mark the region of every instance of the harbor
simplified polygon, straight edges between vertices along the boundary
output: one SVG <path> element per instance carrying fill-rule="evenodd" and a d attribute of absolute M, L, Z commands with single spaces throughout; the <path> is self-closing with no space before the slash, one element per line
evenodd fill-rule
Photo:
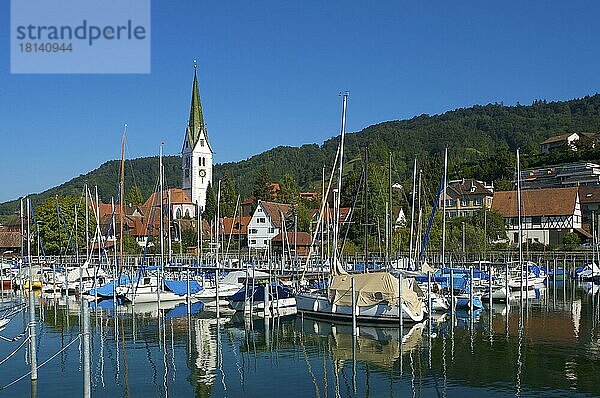
<path fill-rule="evenodd" d="M 589 2 L 428 2 L 209 2 L 149 0 L 8 0 L 0 4 L 6 27 L 0 34 L 7 56 L 0 59 L 0 348 L 0 397 L 220 398 L 497 397 L 600 397 L 600 92 L 598 88 L 600 4 Z"/>
<path fill-rule="evenodd" d="M 301 314 L 266 317 L 223 309 L 220 314 L 198 302 L 192 304 L 189 313 L 186 300 L 159 306 L 155 303 L 112 307 L 112 301 L 89 308 L 89 376 L 90 390 L 93 396 L 251 396 L 276 394 L 282 388 L 272 380 L 284 380 L 288 396 L 376 396 L 400 394 L 404 396 L 594 396 L 600 393 L 597 382 L 600 323 L 600 298 L 597 285 L 568 279 L 534 289 L 525 299 L 489 305 L 474 311 L 458 310 L 414 324 L 386 326 L 358 325 L 356 333 L 352 334 L 352 324 L 318 320 Z M 47 298 L 38 290 L 34 299 L 38 364 L 38 379 L 32 382 L 26 374 L 30 369 L 27 344 L 2 363 L 3 380 L 2 393 L 38 396 L 55 396 L 59 391 L 69 396 L 82 396 L 84 388 L 81 304 L 74 296 Z M 12 316 L 1 332 L 2 337 L 19 336 L 29 324 L 29 310 L 25 307 Z M 22 339 L 0 345 L 0 357 L 5 358 L 28 338 L 26 332 Z M 18 291 L 3 294 L 3 307 L 28 300 Z"/>

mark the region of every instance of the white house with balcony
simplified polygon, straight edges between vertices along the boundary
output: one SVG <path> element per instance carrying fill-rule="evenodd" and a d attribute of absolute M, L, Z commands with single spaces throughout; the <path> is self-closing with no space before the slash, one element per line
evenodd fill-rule
<path fill-rule="evenodd" d="M 571 188 L 555 188 L 523 190 L 521 194 L 521 213 L 522 239 L 523 243 L 561 244 L 565 234 L 574 232 L 585 238 L 591 236 L 588 232 L 582 229 L 582 215 L 578 187 Z M 504 217 L 509 243 L 518 244 L 519 216 L 517 202 L 517 191 L 496 191 L 493 197 L 492 208 Z"/>
<path fill-rule="evenodd" d="M 282 231 L 282 226 L 287 218 L 289 217 L 292 211 L 292 206 L 287 204 L 263 201 L 259 200 L 257 206 L 247 227 L 248 245 L 249 249 L 262 250 L 269 249 L 272 239 Z"/>

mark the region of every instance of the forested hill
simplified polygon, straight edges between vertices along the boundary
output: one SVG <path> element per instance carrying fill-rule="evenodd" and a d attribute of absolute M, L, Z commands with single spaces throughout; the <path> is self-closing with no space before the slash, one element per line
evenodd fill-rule
<path fill-rule="evenodd" d="M 555 102 L 537 101 L 530 105 L 505 106 L 501 104 L 491 104 L 458 109 L 434 116 L 422 115 L 406 120 L 385 122 L 370 126 L 359 132 L 347 134 L 345 160 L 352 163 L 363 156 L 364 147 L 369 146 L 369 163 L 381 168 L 386 167 L 390 151 L 393 157 L 393 180 L 402 182 L 411 178 L 413 158 L 418 157 L 433 187 L 439 178 L 444 147 L 449 147 L 451 178 L 472 177 L 491 182 L 503 188 L 511 178 L 514 168 L 514 150 L 519 147 L 522 151 L 524 165 L 541 165 L 549 162 L 579 160 L 600 160 L 598 150 L 586 151 L 557 158 L 546 157 L 538 154 L 538 143 L 551 136 L 572 131 L 581 132 L 600 131 L 600 94 L 579 99 Z M 225 171 L 229 171 L 243 196 L 249 194 L 259 170 L 265 166 L 274 181 L 278 181 L 286 172 L 295 176 L 300 187 L 311 188 L 320 185 L 322 166 L 331 167 L 339 139 L 334 137 L 319 145 L 315 144 L 298 147 L 277 147 L 243 161 L 216 165 L 215 179 L 222 177 Z M 98 186 L 99 195 L 105 202 L 117 194 L 118 180 L 118 161 L 108 161 L 93 171 L 33 197 L 36 202 L 57 194 L 81 195 L 83 185 Z M 158 167 L 156 156 L 126 161 L 126 192 L 134 184 L 140 187 L 145 198 L 154 189 Z M 166 182 L 170 186 L 181 186 L 180 157 L 172 156 L 164 158 Z M 0 216 L 14 215 L 19 203 L 13 201 L 0 204 Z M 212 136 L 214 148 L 224 147 L 217 134 Z"/>

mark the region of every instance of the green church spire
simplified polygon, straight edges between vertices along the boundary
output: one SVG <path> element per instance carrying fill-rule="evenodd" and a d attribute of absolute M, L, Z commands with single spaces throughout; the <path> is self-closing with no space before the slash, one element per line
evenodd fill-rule
<path fill-rule="evenodd" d="M 203 131 L 208 142 L 208 138 L 203 117 L 202 109 L 199 92 L 196 69 L 197 69 L 196 61 L 194 59 L 194 75 L 192 91 L 192 96 L 189 122 L 187 132 L 191 148 L 194 148 L 198 141 L 201 135 L 201 131 Z"/>

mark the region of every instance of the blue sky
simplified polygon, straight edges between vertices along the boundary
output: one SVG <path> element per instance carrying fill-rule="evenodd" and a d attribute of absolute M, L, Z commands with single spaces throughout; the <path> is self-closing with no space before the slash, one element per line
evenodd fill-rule
<path fill-rule="evenodd" d="M 216 162 L 238 161 L 275 146 L 320 142 L 338 133 L 340 121 L 340 91 L 349 89 L 348 131 L 356 131 L 377 122 L 407 118 L 424 113 L 433 114 L 460 107 L 496 102 L 529 104 L 535 99 L 562 100 L 596 93 L 600 84 L 599 4 L 595 2 L 562 1 L 536 2 L 398 1 L 362 2 L 346 1 L 258 2 L 158 1 L 152 1 L 152 63 L 149 75 L 11 75 L 9 55 L 9 1 L 0 2 L 0 92 L 0 202 L 46 189 L 98 167 L 102 162 L 120 157 L 120 137 L 124 122 L 129 124 L 127 157 L 157 155 L 160 141 L 165 141 L 165 154 L 179 153 L 188 116 L 193 72 L 192 59 L 197 59 L 202 103 Z"/>

